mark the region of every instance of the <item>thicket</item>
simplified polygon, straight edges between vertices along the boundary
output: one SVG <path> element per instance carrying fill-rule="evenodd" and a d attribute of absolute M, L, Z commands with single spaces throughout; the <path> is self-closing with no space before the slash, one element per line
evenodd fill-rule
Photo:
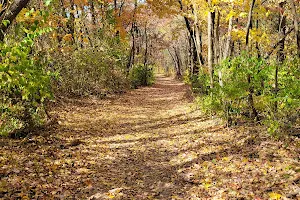
<path fill-rule="evenodd" d="M 300 125 L 300 89 L 300 70 L 299 66 L 300 62 L 299 58 L 291 58 L 286 60 L 282 63 L 274 62 L 269 63 L 264 59 L 250 56 L 246 54 L 241 55 L 230 59 L 226 59 L 216 66 L 214 74 L 214 80 L 215 84 L 213 88 L 210 87 L 210 82 L 209 75 L 200 71 L 199 75 L 196 80 L 195 75 L 191 81 L 195 92 L 198 92 L 199 96 L 197 100 L 198 103 L 205 113 L 210 114 L 215 114 L 221 117 L 227 121 L 228 125 L 232 125 L 236 123 L 240 120 L 254 120 L 259 123 L 264 124 L 268 126 L 268 131 L 272 134 L 277 135 L 284 131 L 289 131 Z"/>
<path fill-rule="evenodd" d="M 11 26 L 7 29 L 1 27 L 4 39 L 0 41 L 0 109 L 1 113 L 0 120 L 0 136 L 23 136 L 53 120 L 49 111 L 49 103 L 63 96 L 69 98 L 75 98 L 93 95 L 103 97 L 109 94 L 120 93 L 128 89 L 153 84 L 153 69 L 148 63 L 148 43 L 144 47 L 142 42 L 130 46 L 132 34 L 139 34 L 135 37 L 143 37 L 147 39 L 142 41 L 148 41 L 147 30 L 145 27 L 145 34 L 126 32 L 119 20 L 123 12 L 128 13 L 127 9 L 132 9 L 131 4 L 122 5 L 117 16 L 118 5 L 111 6 L 110 2 L 77 1 L 79 2 L 46 1 L 37 3 L 33 0 L 28 3 L 24 1 L 16 2 L 22 9 L 18 11 L 14 10 L 17 19 L 3 20 L 2 25 Z M 128 23 L 134 23 L 134 30 L 138 30 L 138 24 L 134 21 Z M 134 49 L 139 45 L 139 50 Z"/>
<path fill-rule="evenodd" d="M 7 135 L 13 130 L 20 129 L 25 132 L 30 127 L 34 127 L 44 123 L 47 117 L 47 112 L 45 108 L 46 101 L 52 99 L 51 80 L 55 78 L 57 74 L 47 70 L 47 59 L 40 57 L 38 49 L 35 47 L 37 39 L 51 31 L 50 27 L 44 26 L 50 13 L 46 11 L 40 11 L 37 17 L 41 20 L 34 20 L 32 24 L 25 20 L 13 25 L 13 28 L 16 34 L 8 36 L 4 42 L 0 42 L 0 50 L 1 54 L 0 65 L 0 109 L 1 113 L 0 130 L 1 135 Z M 26 12 L 26 16 L 32 15 L 33 11 Z M 7 22 L 6 27 L 9 23 L 11 22 Z"/>
<path fill-rule="evenodd" d="M 129 81 L 127 78 L 127 71 L 126 67 L 127 59 L 125 52 L 126 48 L 125 46 L 116 42 L 116 40 L 111 41 L 103 41 L 101 48 L 90 47 L 73 51 L 69 53 L 66 53 L 64 57 L 59 57 L 59 60 L 54 61 L 55 70 L 59 72 L 60 76 L 59 80 L 55 84 L 55 90 L 58 95 L 68 96 L 72 97 L 76 96 L 78 97 L 82 96 L 95 95 L 101 97 L 108 95 L 106 94 L 118 93 L 122 92 L 129 88 Z"/>
<path fill-rule="evenodd" d="M 153 66 L 149 66 L 142 64 L 137 64 L 131 68 L 129 75 L 129 77 L 131 84 L 131 88 L 137 88 L 140 86 L 149 86 L 153 84 L 154 82 L 154 75 Z"/>

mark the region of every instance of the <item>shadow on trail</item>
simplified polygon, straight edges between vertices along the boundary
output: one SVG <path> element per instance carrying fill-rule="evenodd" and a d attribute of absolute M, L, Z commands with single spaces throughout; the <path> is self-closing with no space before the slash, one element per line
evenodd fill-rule
<path fill-rule="evenodd" d="M 189 167 L 196 163 L 213 159 L 218 155 L 238 154 L 242 151 L 231 142 L 234 138 L 227 140 L 220 138 L 222 127 L 215 125 L 214 120 L 204 117 L 199 111 L 191 111 L 189 101 L 185 96 L 189 89 L 181 82 L 160 76 L 154 86 L 130 91 L 115 99 L 104 100 L 90 99 L 78 103 L 69 102 L 58 108 L 57 112 L 60 116 L 60 125 L 47 133 L 47 137 L 40 136 L 32 137 L 31 141 L 21 146 L 11 146 L 5 150 L 14 156 L 18 156 L 19 159 L 14 166 L 19 166 L 23 169 L 29 169 L 32 176 L 28 176 L 27 171 L 18 173 L 19 178 L 30 188 L 45 186 L 41 195 L 45 199 L 86 199 L 91 196 L 98 193 L 105 195 L 113 188 L 122 188 L 123 196 L 118 199 L 158 199 L 168 200 L 175 196 L 188 200 L 188 191 L 195 185 L 181 178 L 178 170 Z M 209 144 L 212 148 L 229 144 L 233 146 L 226 146 L 223 151 L 213 150 L 205 155 L 201 150 Z M 17 172 L 9 171 L 4 177 L 13 182 Z M 38 157 L 38 164 L 31 162 L 31 156 Z M 77 139 L 80 141 L 72 145 L 72 141 Z M 193 158 L 187 157 L 193 153 Z"/>
<path fill-rule="evenodd" d="M 39 134 L 29 136 L 23 139 L 12 140 L 0 138 L 0 180 L 0 199 L 88 199 L 94 195 L 98 195 L 97 199 L 133 200 L 159 199 L 163 200 L 220 199 L 269 199 L 269 193 L 285 195 L 293 191 L 294 186 L 299 188 L 299 141 L 289 142 L 287 146 L 284 142 L 274 140 L 262 133 L 262 127 L 237 127 L 233 129 L 225 129 L 218 120 L 205 117 L 200 111 L 191 109 L 190 94 L 190 88 L 181 82 L 159 75 L 156 82 L 152 87 L 146 87 L 128 91 L 124 94 L 102 99 L 92 97 L 77 99 L 61 99 L 61 105 L 56 107 L 52 114 L 58 115 L 59 124 L 48 130 L 40 130 Z"/>

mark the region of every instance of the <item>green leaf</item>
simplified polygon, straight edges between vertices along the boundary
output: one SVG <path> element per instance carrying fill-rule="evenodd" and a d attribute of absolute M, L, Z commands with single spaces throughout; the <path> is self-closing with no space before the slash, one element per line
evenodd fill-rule
<path fill-rule="evenodd" d="M 6 28 L 10 23 L 10 21 L 8 20 L 3 20 L 2 23 Z"/>
<path fill-rule="evenodd" d="M 51 4 L 52 0 L 45 0 L 45 5 L 48 6 Z"/>

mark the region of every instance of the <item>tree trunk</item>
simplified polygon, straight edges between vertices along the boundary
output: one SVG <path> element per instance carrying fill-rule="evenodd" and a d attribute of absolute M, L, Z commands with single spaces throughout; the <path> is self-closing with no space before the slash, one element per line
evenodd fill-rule
<path fill-rule="evenodd" d="M 144 61 L 144 66 L 147 66 L 148 60 L 148 43 L 147 28 L 147 23 L 145 26 L 145 46 Z"/>
<path fill-rule="evenodd" d="M 255 107 L 254 102 L 253 96 L 254 94 L 254 89 L 252 85 L 251 86 L 251 81 L 252 77 L 250 73 L 249 75 L 248 73 L 247 78 L 249 86 L 249 92 L 248 99 L 249 105 L 252 111 L 254 117 L 258 122 L 259 120 L 259 118 L 258 113 Z M 248 16 L 248 20 L 246 30 L 246 50 L 249 51 L 249 40 L 250 30 L 252 26 L 252 16 L 255 3 L 255 0 L 252 0 Z"/>
<path fill-rule="evenodd" d="M 219 63 L 220 59 L 220 35 L 219 31 L 220 29 L 219 30 L 220 22 L 220 13 L 221 12 L 217 11 L 215 16 L 215 20 L 214 35 L 214 62 L 215 64 Z"/>
<path fill-rule="evenodd" d="M 93 24 L 94 25 L 98 24 L 97 23 L 95 10 L 95 6 L 93 0 L 89 0 L 89 3 L 91 12 L 91 16 Z"/>
<path fill-rule="evenodd" d="M 214 72 L 214 43 L 213 39 L 214 27 L 214 12 L 211 12 L 211 10 L 208 14 L 208 65 L 210 77 L 210 87 L 213 88 L 214 86 L 213 76 Z M 208 0 L 208 3 L 210 7 L 211 5 L 211 0 Z"/>
<path fill-rule="evenodd" d="M 74 9 L 75 3 L 74 5 L 74 0 L 70 0 L 70 18 L 68 19 L 67 26 L 68 29 L 70 34 L 72 34 L 73 38 L 75 34 L 75 16 L 74 12 L 72 12 L 75 8 Z M 75 41 L 75 38 L 74 39 Z"/>
<path fill-rule="evenodd" d="M 198 63 L 202 65 L 204 65 L 204 60 L 202 54 L 202 39 L 201 34 L 202 34 L 199 26 L 198 17 L 197 13 L 195 12 L 196 8 L 194 2 L 192 5 L 193 7 L 192 12 L 193 10 L 194 18 L 194 24 L 193 28 L 194 28 L 193 34 L 194 32 L 193 37 L 197 53 Z"/>
<path fill-rule="evenodd" d="M 226 42 L 224 56 L 223 58 L 225 59 L 231 56 L 232 43 L 232 39 L 231 35 L 233 27 L 233 17 L 230 17 L 229 21 L 228 30 L 227 40 Z"/>
<path fill-rule="evenodd" d="M 185 16 L 184 17 L 185 24 L 189 34 L 190 41 L 189 46 L 190 44 L 190 48 L 191 64 L 191 70 L 192 74 L 197 75 L 198 75 L 199 70 L 198 65 L 199 65 L 198 60 L 198 56 L 197 47 L 196 47 L 197 45 L 194 39 L 194 32 L 191 26 L 189 19 Z M 181 0 L 178 0 L 178 3 L 179 1 L 181 11 L 183 11 L 183 5 Z"/>
<path fill-rule="evenodd" d="M 278 46 L 279 46 L 279 48 L 277 54 L 278 64 L 276 65 L 275 72 L 275 78 L 274 76 L 275 82 L 275 86 L 274 91 L 275 99 L 277 98 L 279 89 L 278 80 L 279 65 L 281 65 L 285 59 L 284 49 L 285 45 L 285 39 L 283 40 L 281 40 Z M 281 36 L 284 36 L 286 31 L 286 17 L 283 12 L 279 14 L 279 16 L 278 31 Z M 276 113 L 278 109 L 278 104 L 277 99 L 274 103 L 274 112 Z M 285 3 L 280 3 L 279 6 L 279 8 L 283 10 L 284 4 Z"/>
<path fill-rule="evenodd" d="M 291 5 L 291 8 L 294 19 L 294 27 L 296 36 L 297 48 L 297 55 L 300 59 L 300 34 L 299 25 L 298 16 L 299 18 L 295 4 L 295 1 L 293 0 L 289 0 Z"/>
<path fill-rule="evenodd" d="M 134 66 L 135 58 L 135 50 L 136 46 L 135 42 L 136 42 L 135 36 L 136 24 L 136 18 L 135 20 L 136 14 L 137 4 L 137 0 L 135 0 L 134 8 L 133 13 L 132 25 L 131 29 L 132 43 L 131 51 L 130 51 L 127 67 L 127 71 L 129 72 L 132 66 L 133 64 Z"/>
<path fill-rule="evenodd" d="M 176 62 L 177 60 L 177 69 L 176 74 L 177 78 L 180 78 L 178 79 L 182 78 L 182 61 L 180 57 L 180 52 L 176 49 L 178 48 L 174 47 Z"/>
<path fill-rule="evenodd" d="M 261 55 L 258 42 L 257 41 L 255 45 L 257 52 L 257 58 L 261 58 Z M 256 28 L 258 31 L 259 25 L 259 21 L 257 18 L 256 23 Z"/>
<path fill-rule="evenodd" d="M 248 48 L 249 46 L 249 40 L 250 30 L 252 27 L 252 21 L 253 11 L 255 3 L 255 0 L 252 0 L 248 16 L 248 20 L 246 30 L 246 49 L 249 50 Z"/>
<path fill-rule="evenodd" d="M 23 8 L 26 7 L 29 2 L 29 0 L 15 0 L 9 7 L 0 17 L 0 42 L 4 40 L 5 34 L 9 27 L 12 23 Z M 6 20 L 10 22 L 9 24 L 5 25 L 1 22 Z"/>

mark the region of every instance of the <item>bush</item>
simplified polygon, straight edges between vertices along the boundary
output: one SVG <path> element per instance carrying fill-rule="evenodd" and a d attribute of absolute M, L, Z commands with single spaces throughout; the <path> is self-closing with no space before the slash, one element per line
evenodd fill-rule
<path fill-rule="evenodd" d="M 142 64 L 137 64 L 132 67 L 129 74 L 129 78 L 131 83 L 131 87 L 134 88 L 136 88 L 140 86 L 148 86 L 153 84 L 154 82 L 154 76 L 153 67 L 151 66 L 146 66 Z"/>
<path fill-rule="evenodd" d="M 230 60 L 224 60 L 221 64 L 216 67 L 214 77 L 215 84 L 214 88 L 209 90 L 207 94 L 203 93 L 197 100 L 203 110 L 207 113 L 216 114 L 227 120 L 230 124 L 234 118 L 253 118 L 251 106 L 249 104 L 249 94 L 252 94 L 254 106 L 262 120 L 269 127 L 269 131 L 274 134 L 280 130 L 295 126 L 299 117 L 300 99 L 300 63 L 299 59 L 289 59 L 284 63 L 278 66 L 279 71 L 278 76 L 279 90 L 276 92 L 274 87 L 275 83 L 275 76 L 276 64 L 268 64 L 265 60 L 243 54 Z M 209 82 L 208 78 L 205 73 L 204 75 L 199 75 L 199 78 L 204 77 Z M 219 80 L 219 73 L 222 73 L 222 80 Z"/>
<path fill-rule="evenodd" d="M 190 74 L 189 70 L 186 70 L 184 77 L 184 81 L 185 83 L 190 85 L 194 93 L 199 95 L 208 94 L 209 82 L 209 76 L 208 72 L 203 69 L 205 68 L 201 68 L 199 69 L 199 73 L 198 75 Z"/>
<path fill-rule="evenodd" d="M 127 59 L 123 49 L 124 47 L 114 41 L 102 41 L 101 48 L 92 47 L 76 50 L 75 51 L 71 50 L 70 53 L 65 53 L 63 58 L 61 55 L 56 63 L 55 68 L 60 72 L 61 78 L 56 84 L 56 92 L 63 95 L 72 96 L 85 96 L 89 95 L 104 96 L 111 93 L 119 93 L 130 87 L 126 77 L 126 67 Z"/>
<path fill-rule="evenodd" d="M 40 35 L 48 31 L 47 29 L 40 29 L 24 38 L 19 42 L 14 41 L 8 44 L 4 43 L 0 44 L 1 57 L 6 59 L 1 59 L 0 64 L 0 108 L 1 112 L 0 125 L 0 135 L 9 135 L 13 130 L 36 126 L 43 123 L 47 117 L 44 109 L 45 101 L 52 98 L 51 84 L 51 78 L 55 76 L 55 74 L 45 70 L 46 63 L 39 58 L 38 55 L 34 55 L 32 51 L 34 43 L 34 39 Z"/>

